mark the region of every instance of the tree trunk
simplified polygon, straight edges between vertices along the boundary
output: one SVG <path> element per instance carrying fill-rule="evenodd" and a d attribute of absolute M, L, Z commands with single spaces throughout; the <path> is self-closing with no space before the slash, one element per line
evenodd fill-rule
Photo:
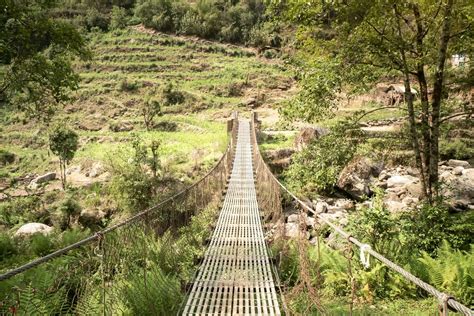
<path fill-rule="evenodd" d="M 440 114 L 442 95 L 443 91 L 444 71 L 447 54 L 447 49 L 450 37 L 450 25 L 454 0 L 447 0 L 445 7 L 438 51 L 438 55 L 433 92 L 431 120 L 431 141 L 430 156 L 431 154 L 429 181 L 430 186 L 434 187 L 434 194 L 436 198 L 439 194 L 438 181 L 439 181 L 438 174 L 439 150 L 439 141 Z"/>
<path fill-rule="evenodd" d="M 422 160 L 421 156 L 420 145 L 416 128 L 416 123 L 414 107 L 413 102 L 413 95 L 411 92 L 411 88 L 408 65 L 406 57 L 406 52 L 401 44 L 399 51 L 401 58 L 403 66 L 401 70 L 404 76 L 405 99 L 407 106 L 409 121 L 410 136 L 412 145 L 415 155 L 416 165 L 420 172 L 421 176 L 422 194 L 422 198 L 426 198 L 427 194 L 427 184 L 425 180 L 424 171 Z M 397 19 L 397 24 L 400 41 L 403 42 L 403 37 L 401 28 L 399 15 L 398 13 L 396 3 L 393 7 L 395 12 L 395 16 Z"/>
<path fill-rule="evenodd" d="M 431 154 L 430 156 L 431 144 L 431 140 L 429 120 L 430 113 L 428 95 L 428 87 L 424 67 L 423 57 L 425 56 L 423 47 L 424 29 L 422 20 L 418 5 L 414 4 L 413 7 L 413 11 L 417 28 L 416 29 L 416 51 L 418 55 L 417 58 L 417 70 L 416 74 L 419 85 L 421 106 L 421 122 L 422 144 L 422 165 L 423 171 L 420 175 L 425 178 L 425 183 L 428 183 L 427 188 L 427 197 L 430 203 L 431 203 L 433 193 L 431 185 L 429 181 Z"/>

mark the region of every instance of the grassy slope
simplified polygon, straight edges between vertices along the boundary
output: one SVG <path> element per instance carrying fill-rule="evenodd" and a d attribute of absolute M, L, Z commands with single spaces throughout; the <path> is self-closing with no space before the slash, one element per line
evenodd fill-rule
<path fill-rule="evenodd" d="M 162 141 L 161 155 L 163 161 L 172 161 L 172 168 L 178 171 L 189 169 L 191 163 L 211 163 L 223 152 L 226 143 L 225 120 L 233 109 L 247 110 L 243 105 L 243 99 L 266 93 L 266 103 L 271 104 L 274 91 L 281 82 L 291 82 L 284 68 L 278 62 L 259 59 L 251 50 L 232 46 L 144 32 L 135 29 L 95 34 L 90 35 L 90 44 L 94 54 L 93 60 L 76 65 L 82 79 L 79 90 L 75 94 L 75 101 L 65 107 L 65 113 L 57 115 L 57 119 L 68 121 L 80 132 L 82 146 L 71 164 L 80 164 L 90 160 L 108 160 L 117 148 L 128 147 L 127 141 L 133 132 L 147 139 L 158 139 Z M 18 114 L 5 113 L 2 129 L 4 134 L 0 139 L 0 147 L 17 154 L 21 161 L 17 165 L 0 168 L 0 173 L 13 177 L 32 172 L 38 173 L 57 169 L 55 158 L 48 155 L 46 133 L 40 125 L 33 123 L 23 124 L 22 119 Z M 157 131 L 145 132 L 138 108 L 145 95 L 159 92 L 170 81 L 177 89 L 186 93 L 186 103 L 162 108 L 165 115 L 155 121 L 171 121 L 177 123 L 178 128 L 175 132 Z M 108 126 L 124 121 L 134 124 L 134 130 L 127 132 L 112 132 Z M 121 87 L 124 82 L 135 87 L 129 91 Z M 234 85 L 238 86 L 238 91 L 232 90 Z"/>

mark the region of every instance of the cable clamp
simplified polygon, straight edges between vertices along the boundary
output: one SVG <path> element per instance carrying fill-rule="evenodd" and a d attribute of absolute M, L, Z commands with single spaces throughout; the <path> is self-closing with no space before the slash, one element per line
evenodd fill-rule
<path fill-rule="evenodd" d="M 367 251 L 371 250 L 371 246 L 367 244 L 363 244 L 360 248 L 360 260 L 365 269 L 368 269 L 370 265 L 370 255 Z"/>

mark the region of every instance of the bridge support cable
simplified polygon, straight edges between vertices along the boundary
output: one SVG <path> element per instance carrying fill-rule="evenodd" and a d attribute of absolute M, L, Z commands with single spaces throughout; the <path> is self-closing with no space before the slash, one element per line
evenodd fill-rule
<path fill-rule="evenodd" d="M 157 248 L 172 247 L 173 238 L 166 238 L 166 231 L 173 232 L 190 222 L 192 216 L 209 207 L 217 208 L 231 171 L 237 133 L 237 120 L 233 119 L 229 126 L 229 144 L 226 151 L 217 163 L 205 176 L 195 183 L 160 203 L 77 242 L 13 269 L 0 272 L 0 315 L 17 314 L 118 314 L 130 310 L 131 306 L 125 306 L 123 299 L 124 295 L 132 294 L 128 289 L 140 290 L 143 294 L 138 298 L 150 306 L 134 306 L 149 311 L 157 310 L 155 314 L 160 314 L 160 303 L 153 300 L 153 296 L 148 296 L 150 292 L 165 290 L 170 287 L 166 280 L 166 275 L 155 262 Z M 134 300 L 132 296 L 128 296 L 130 300 Z"/>
<path fill-rule="evenodd" d="M 266 165 L 261 167 L 266 169 L 265 174 L 271 175 L 268 181 L 274 184 L 266 186 L 273 186 L 275 191 L 281 192 L 290 197 L 305 211 L 312 214 L 327 225 L 339 235 L 349 242 L 349 243 L 358 247 L 363 255 L 370 255 L 377 259 L 392 270 L 403 276 L 407 280 L 415 284 L 433 296 L 439 301 L 440 309 L 443 315 L 447 315 L 450 308 L 465 315 L 474 316 L 474 312 L 468 307 L 464 305 L 448 294 L 440 291 L 412 274 L 374 250 L 368 245 L 359 241 L 348 233 L 325 217 L 322 216 L 286 188 L 269 170 L 268 166 L 263 162 Z M 253 111 L 251 120 L 252 136 L 252 144 L 256 161 L 263 161 L 258 146 L 257 135 L 259 123 L 256 113 Z M 273 193 L 272 197 L 276 199 L 272 205 L 283 202 L 279 193 Z M 267 201 L 266 203 L 272 203 Z"/>
<path fill-rule="evenodd" d="M 197 273 L 183 311 L 183 315 L 280 315 L 280 308 L 271 269 L 271 264 L 266 246 L 254 182 L 253 156 L 251 144 L 251 134 L 249 120 L 240 120 L 234 161 L 232 171 L 223 205 L 209 246 L 204 256 L 204 260 Z"/>

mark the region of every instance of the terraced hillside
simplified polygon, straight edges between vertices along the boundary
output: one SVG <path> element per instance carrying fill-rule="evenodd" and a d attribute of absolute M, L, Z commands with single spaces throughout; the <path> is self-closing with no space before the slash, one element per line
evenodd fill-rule
<path fill-rule="evenodd" d="M 75 101 L 65 106 L 64 111 L 56 115 L 55 120 L 68 120 L 80 133 L 81 147 L 72 164 L 80 166 L 84 174 L 97 161 L 105 162 L 116 157 L 116 150 L 129 150 L 130 146 L 125 144 L 135 134 L 146 140 L 161 140 L 160 157 L 165 169 L 191 177 L 196 174 L 188 171 L 193 167 L 207 162 L 210 166 L 224 149 L 226 141 L 224 121 L 235 108 L 244 110 L 254 107 L 270 107 L 291 92 L 292 80 L 285 66 L 279 61 L 257 57 L 256 52 L 250 49 L 187 38 L 158 34 L 140 27 L 107 33 L 90 33 L 90 46 L 93 51 L 93 59 L 76 65 L 82 79 L 79 90 L 75 94 Z M 21 185 L 6 189 L 7 183 L 15 179 L 17 183 L 26 185 L 34 173 L 38 174 L 57 169 L 57 161 L 48 154 L 45 127 L 36 123 L 28 123 L 18 114 L 4 113 L 0 147 L 15 154 L 18 163 L 2 167 L 4 193 L 8 196 L 26 195 Z M 163 115 L 155 119 L 154 126 L 150 131 L 146 131 L 141 114 L 141 104 L 152 97 L 160 101 Z M 89 181 L 83 177 L 72 175 L 71 184 L 81 185 Z"/>

